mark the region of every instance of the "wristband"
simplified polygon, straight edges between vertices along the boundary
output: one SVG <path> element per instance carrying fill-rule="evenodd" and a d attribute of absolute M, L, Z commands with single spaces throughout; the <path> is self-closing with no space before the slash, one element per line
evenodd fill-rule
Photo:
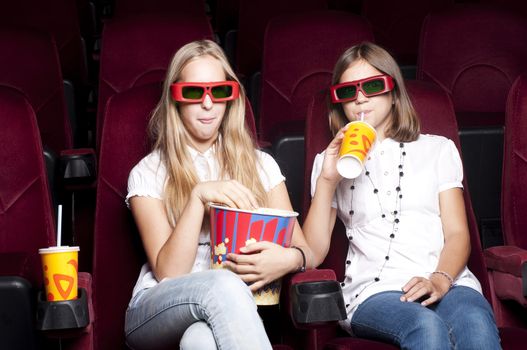
<path fill-rule="evenodd" d="M 447 273 L 443 271 L 438 270 L 431 273 L 431 275 L 435 274 L 439 274 L 443 276 L 449 280 L 450 284 L 450 289 L 454 284 L 454 279 Z"/>
<path fill-rule="evenodd" d="M 306 270 L 306 258 L 303 250 L 300 248 L 296 246 L 292 246 L 290 247 L 297 250 L 301 253 L 303 262 L 302 261 L 302 266 L 296 271 L 298 272 L 305 272 Z"/>

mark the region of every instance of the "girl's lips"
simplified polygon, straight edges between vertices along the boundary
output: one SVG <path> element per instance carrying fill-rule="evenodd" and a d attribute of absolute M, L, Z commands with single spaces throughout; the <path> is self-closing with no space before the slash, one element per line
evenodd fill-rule
<path fill-rule="evenodd" d="M 209 124 L 213 123 L 216 118 L 212 117 L 210 118 L 202 118 L 198 119 L 198 121 L 204 124 Z"/>

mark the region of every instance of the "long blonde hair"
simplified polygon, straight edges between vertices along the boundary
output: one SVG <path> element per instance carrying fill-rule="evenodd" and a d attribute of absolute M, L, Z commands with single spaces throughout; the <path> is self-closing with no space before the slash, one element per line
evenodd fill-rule
<path fill-rule="evenodd" d="M 191 138 L 183 123 L 176 104 L 171 98 L 170 85 L 180 79 L 181 73 L 187 63 L 195 58 L 207 55 L 216 59 L 222 64 L 227 80 L 239 82 L 221 48 L 215 43 L 209 40 L 203 40 L 189 43 L 179 49 L 171 61 L 164 83 L 162 97 L 154 110 L 149 125 L 149 134 L 154 143 L 153 149 L 159 151 L 167 172 L 167 177 L 164 192 L 164 200 L 167 213 L 172 226 L 180 216 L 188 200 L 192 190 L 199 180 L 190 155 L 187 150 L 187 145 L 191 145 Z M 256 143 L 246 127 L 245 120 L 245 93 L 240 83 L 240 96 L 235 100 L 227 102 L 227 107 L 219 131 L 220 135 L 215 142 L 215 153 L 220 165 L 220 178 L 225 179 L 235 179 L 253 191 L 260 205 L 265 205 L 267 200 L 266 194 L 258 173 L 260 169 L 256 148 Z"/>
<path fill-rule="evenodd" d="M 341 55 L 336 64 L 333 72 L 332 81 L 332 85 L 338 84 L 342 75 L 352 63 L 362 59 L 384 74 L 390 75 L 395 80 L 395 87 L 391 92 L 394 103 L 392 107 L 390 123 L 385 131 L 385 136 L 393 139 L 399 142 L 405 142 L 414 141 L 418 138 L 420 131 L 420 123 L 415 110 L 411 102 L 405 87 L 403 78 L 398 65 L 391 55 L 381 47 L 370 42 L 363 42 L 348 49 Z M 330 129 L 335 136 L 339 129 L 349 122 L 345 115 L 341 103 L 334 104 L 329 103 L 329 117 Z"/>

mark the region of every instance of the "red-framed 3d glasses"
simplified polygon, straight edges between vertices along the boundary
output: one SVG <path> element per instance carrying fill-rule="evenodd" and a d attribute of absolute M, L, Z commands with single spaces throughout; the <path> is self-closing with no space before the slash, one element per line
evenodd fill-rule
<path fill-rule="evenodd" d="M 359 80 L 341 83 L 330 87 L 331 99 L 333 103 L 342 103 L 356 100 L 360 90 L 364 96 L 369 97 L 383 94 L 392 90 L 395 85 L 392 77 L 388 75 L 378 75 Z"/>
<path fill-rule="evenodd" d="M 172 97 L 176 102 L 201 103 L 207 94 L 211 98 L 212 102 L 221 102 L 233 100 L 239 97 L 239 84 L 234 81 L 221 81 L 219 82 L 189 82 L 173 83 L 170 88 Z"/>

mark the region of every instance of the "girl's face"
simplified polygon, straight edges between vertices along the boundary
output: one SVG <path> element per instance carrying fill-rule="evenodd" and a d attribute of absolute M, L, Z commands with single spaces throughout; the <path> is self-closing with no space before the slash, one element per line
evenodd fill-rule
<path fill-rule="evenodd" d="M 194 103 L 178 102 L 178 109 L 184 125 L 192 140 L 194 146 L 198 151 L 203 152 L 210 148 L 217 138 L 219 129 L 226 109 L 226 102 L 212 102 L 211 97 L 207 94 L 201 103 Z M 186 64 L 181 73 L 179 82 L 209 82 L 226 81 L 226 76 L 220 61 L 210 55 L 205 55 L 193 59 Z"/>
<path fill-rule="evenodd" d="M 351 121 L 360 120 L 360 113 L 364 111 L 364 120 L 374 127 L 377 132 L 377 137 L 381 142 L 384 138 L 384 132 L 386 127 L 389 123 L 391 116 L 393 98 L 390 92 L 380 95 L 369 97 L 364 96 L 359 89 L 356 100 L 342 103 L 343 110 L 348 120 Z M 359 80 L 374 76 L 384 74 L 362 59 L 354 62 L 345 70 L 340 79 L 339 83 Z"/>

